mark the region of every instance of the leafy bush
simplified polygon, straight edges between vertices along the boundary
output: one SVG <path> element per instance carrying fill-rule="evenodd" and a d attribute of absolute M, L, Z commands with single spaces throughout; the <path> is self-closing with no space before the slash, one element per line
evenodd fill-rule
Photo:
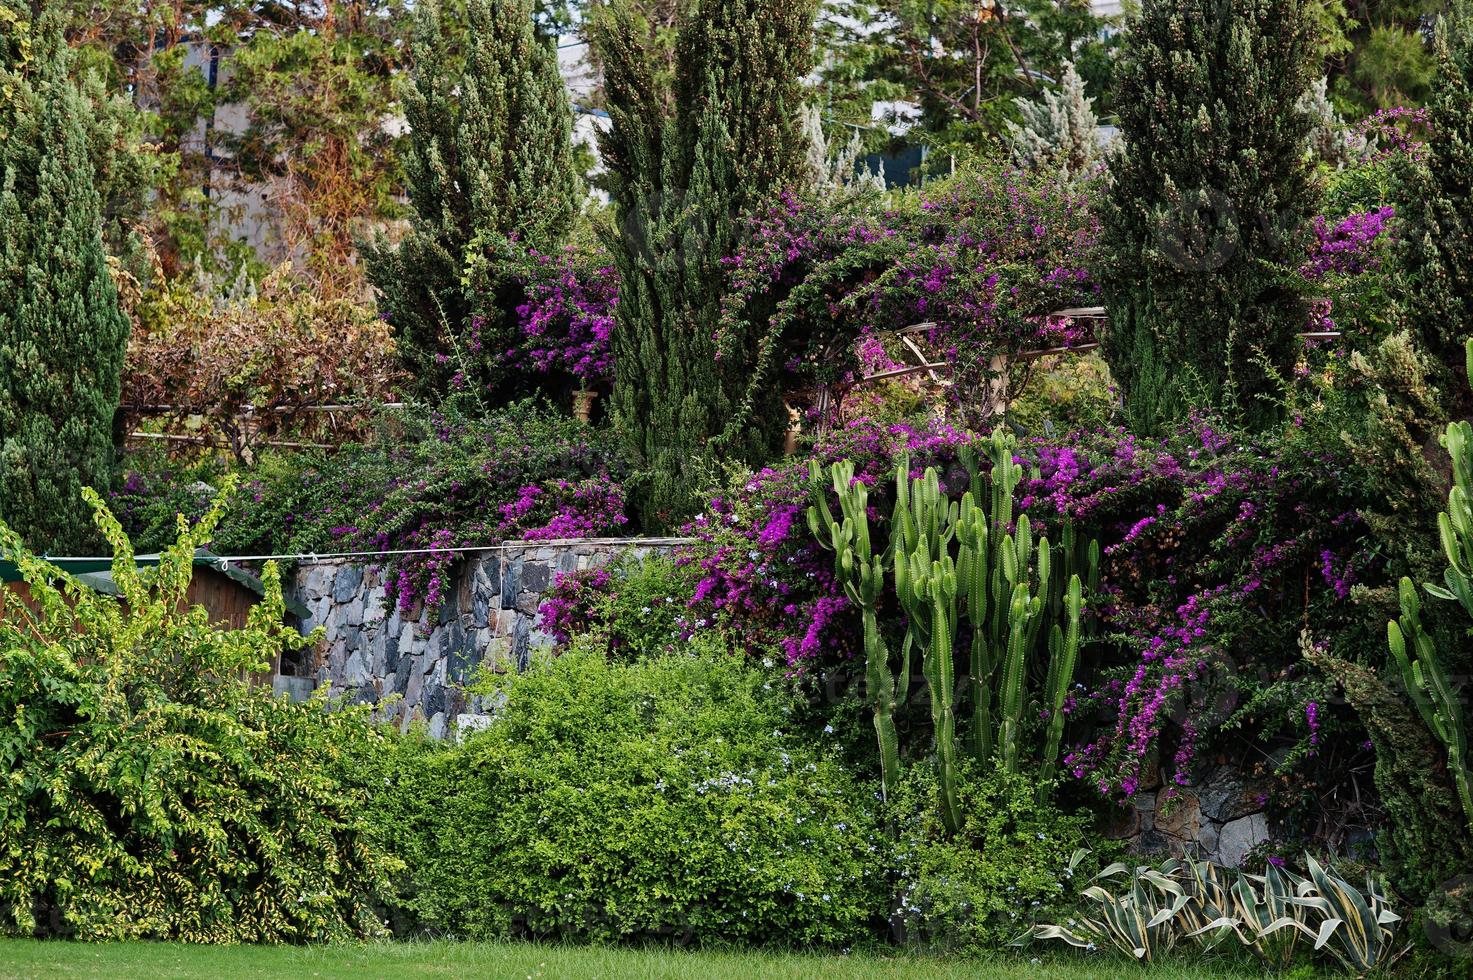
<path fill-rule="evenodd" d="M 255 284 L 243 279 L 219 294 L 208 281 L 173 280 L 146 295 L 129 346 L 123 386 L 123 403 L 131 422 L 163 413 L 168 433 L 201 437 L 222 441 L 239 460 L 251 459 L 262 440 L 342 438 L 365 434 L 372 403 L 394 400 L 396 388 L 404 380 L 395 366 L 389 328 L 371 309 L 346 298 L 325 298 L 283 265 Z M 339 414 L 310 411 L 312 405 L 363 404 L 363 410 Z"/>
<path fill-rule="evenodd" d="M 568 643 L 574 635 L 587 635 L 591 642 L 602 642 L 610 655 L 639 656 L 671 651 L 689 632 L 687 625 L 687 606 L 695 581 L 690 567 L 665 558 L 651 557 L 612 569 L 598 568 L 559 575 L 550 593 L 540 606 L 541 627 L 560 644 Z"/>
<path fill-rule="evenodd" d="M 408 411 L 383 417 L 384 433 L 375 441 L 346 445 L 334 454 L 306 454 L 281 462 L 268 462 L 247 473 L 235 497 L 242 504 L 214 535 L 214 548 L 225 554 L 270 554 L 389 549 L 426 549 L 428 553 L 392 560 L 387 600 L 407 609 L 420 601 L 433 605 L 443 598 L 458 547 L 515 539 L 547 539 L 596 535 L 620 528 L 626 523 L 619 463 L 607 449 L 598 445 L 588 427 L 529 402 L 477 419 L 440 411 L 426 415 Z M 161 516 L 179 504 L 190 517 L 201 511 L 187 507 L 210 490 L 194 486 L 212 472 L 168 471 L 153 478 L 129 474 L 115 499 L 134 527 L 158 529 Z M 170 503 L 161 509 L 152 497 L 169 497 Z"/>
<path fill-rule="evenodd" d="M 1070 909 L 1075 899 L 1071 855 L 1091 843 L 1089 815 L 1068 814 L 1046 801 L 1052 794 L 1040 790 L 1038 777 L 963 764 L 957 790 L 964 821 L 958 833 L 948 837 L 942 824 L 939 787 L 932 767 L 911 766 L 887 807 L 897 834 L 892 861 L 897 894 L 896 920 L 904 925 L 908 942 L 938 951 L 1000 949 L 1038 920 Z"/>
<path fill-rule="evenodd" d="M 242 630 L 216 629 L 203 608 L 185 603 L 195 548 L 207 539 L 221 512 L 218 505 L 169 549 L 156 568 L 136 569 L 131 545 L 95 495 L 88 491 L 100 528 L 116 549 L 112 573 L 121 597 L 97 594 L 24 550 L 14 532 L 0 524 L 0 555 L 19 564 L 36 608 L 29 609 L 11 592 L 0 592 L 0 751 L 5 791 L 0 794 L 0 930 L 30 934 L 70 934 L 89 939 L 152 938 L 207 942 L 263 942 L 317 940 L 377 934 L 393 862 L 370 845 L 359 813 L 363 795 L 339 782 L 336 766 L 345 754 L 371 754 L 380 735 L 359 711 L 327 711 L 322 704 L 295 704 L 239 679 L 242 673 L 266 669 L 283 648 L 309 642 L 285 626 L 278 575 L 268 564 L 265 595 Z"/>
<path fill-rule="evenodd" d="M 599 647 L 585 645 L 509 680 L 495 695 L 505 699 L 494 723 L 459 746 L 431 750 L 428 767 L 415 762 L 389 779 L 397 802 L 399 833 L 408 833 L 404 857 L 413 872 L 407 903 L 427 926 L 470 936 L 525 935 L 840 944 L 861 936 L 882 904 L 870 794 L 829 754 L 788 735 L 788 706 L 747 663 L 698 641 L 691 652 L 634 661 L 610 661 Z"/>

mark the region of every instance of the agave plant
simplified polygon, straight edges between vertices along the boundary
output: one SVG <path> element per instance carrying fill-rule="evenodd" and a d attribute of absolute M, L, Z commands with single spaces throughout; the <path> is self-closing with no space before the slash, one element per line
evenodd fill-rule
<path fill-rule="evenodd" d="M 1112 947 L 1140 962 L 1150 962 L 1170 951 L 1185 933 L 1179 918 L 1190 900 L 1188 893 L 1171 875 L 1161 869 L 1144 866 L 1130 867 L 1120 861 L 1108 866 L 1091 879 L 1091 885 L 1082 892 L 1082 897 L 1098 906 L 1095 915 L 1083 915 L 1066 926 L 1039 924 L 1018 940 L 1019 945 L 1028 939 L 1059 939 L 1079 948 L 1090 949 Z M 1122 881 L 1126 888 L 1116 893 L 1097 883 Z M 1083 856 L 1077 853 L 1071 867 Z"/>
<path fill-rule="evenodd" d="M 1389 966 L 1409 949 L 1409 945 L 1397 950 L 1395 928 L 1401 917 L 1391 909 L 1368 874 L 1364 893 L 1322 866 L 1311 856 L 1306 855 L 1308 879 L 1299 881 L 1293 902 L 1313 912 L 1305 930 L 1315 936 L 1314 950 L 1326 952 L 1357 978 Z"/>
<path fill-rule="evenodd" d="M 1235 934 L 1269 969 L 1284 970 L 1291 965 L 1300 948 L 1300 940 L 1307 936 L 1313 940 L 1316 933 L 1305 924 L 1306 907 L 1296 901 L 1298 884 L 1305 880 L 1285 869 L 1270 864 L 1262 876 L 1239 873 L 1232 889 L 1233 914 L 1238 924 Z"/>
<path fill-rule="evenodd" d="M 1400 919 L 1368 876 L 1364 894 L 1306 854 L 1307 878 L 1272 865 L 1260 876 L 1189 858 L 1171 859 L 1153 868 L 1115 863 L 1098 874 L 1082 895 L 1100 908 L 1097 914 L 1070 921 L 1067 926 L 1039 925 L 1019 939 L 1059 939 L 1081 948 L 1112 947 L 1146 963 L 1190 937 L 1209 949 L 1232 935 L 1271 969 L 1281 970 L 1291 965 L 1305 938 L 1313 941 L 1313 948 L 1330 956 L 1357 978 L 1392 965 L 1409 947 L 1396 948 L 1395 926 Z M 1118 895 L 1095 883 L 1124 878 L 1129 887 Z M 1084 855 L 1077 852 L 1071 867 Z"/>

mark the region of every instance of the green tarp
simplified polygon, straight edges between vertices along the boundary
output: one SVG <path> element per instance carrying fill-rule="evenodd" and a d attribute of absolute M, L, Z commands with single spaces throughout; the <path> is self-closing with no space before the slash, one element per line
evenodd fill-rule
<path fill-rule="evenodd" d="M 96 591 L 111 595 L 119 594 L 112 575 L 112 560 L 99 558 L 59 558 L 47 557 L 47 561 Z M 198 549 L 193 564 L 198 568 L 211 568 L 258 595 L 264 595 L 264 586 L 260 580 L 233 563 L 228 563 L 205 549 Z M 0 583 L 19 581 L 22 577 L 18 567 L 12 561 L 0 559 Z M 300 603 L 286 596 L 285 608 L 288 613 L 301 619 L 309 617 L 309 611 Z M 156 566 L 161 558 L 158 554 L 135 555 L 135 565 L 140 568 Z"/>

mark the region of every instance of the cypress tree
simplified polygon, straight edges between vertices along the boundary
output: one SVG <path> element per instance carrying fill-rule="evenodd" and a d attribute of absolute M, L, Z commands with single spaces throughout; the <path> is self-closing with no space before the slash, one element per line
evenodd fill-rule
<path fill-rule="evenodd" d="M 0 62 L 0 229 L 0 517 L 18 531 L 33 550 L 58 554 L 89 549 L 94 539 L 89 509 L 81 497 L 82 486 L 107 487 L 113 462 L 113 424 L 120 396 L 120 375 L 129 330 L 108 267 L 102 236 L 101 206 L 89 144 L 94 105 L 68 77 L 71 56 L 58 31 L 33 30 L 27 51 Z"/>
<path fill-rule="evenodd" d="M 1296 334 L 1305 322 L 1304 302 L 1290 283 L 1302 252 L 1300 236 L 1315 203 L 1306 148 L 1311 119 L 1298 108 L 1316 70 L 1312 24 L 1302 0 L 1148 0 L 1129 29 L 1116 97 L 1124 148 L 1111 160 L 1111 181 L 1102 210 L 1100 276 L 1111 323 L 1103 347 L 1134 429 L 1150 432 L 1196 408 L 1218 411 L 1247 426 L 1262 426 L 1276 417 L 1277 378 L 1289 376 L 1295 356 Z"/>
<path fill-rule="evenodd" d="M 648 527 L 668 527 L 693 511 L 703 482 L 722 460 L 760 461 L 774 451 L 787 420 L 775 392 L 751 383 L 758 362 L 757 335 L 715 338 L 726 278 L 722 259 L 736 252 L 743 215 L 782 187 L 802 180 L 806 149 L 799 126 L 802 77 L 809 67 L 809 44 L 814 10 L 811 0 L 695 0 L 678 18 L 672 73 L 647 26 L 625 0 L 603 12 L 591 31 L 605 64 L 605 88 L 612 126 L 600 143 L 618 219 L 609 243 L 621 281 L 614 355 L 613 416 L 641 473 L 634 497 Z"/>
<path fill-rule="evenodd" d="M 1428 105 L 1429 134 L 1425 164 L 1411 166 L 1397 207 L 1405 220 L 1403 235 L 1409 292 L 1405 300 L 1408 314 L 1428 352 L 1447 369 L 1461 362 L 1462 343 L 1473 334 L 1473 0 L 1454 0 L 1448 12 L 1438 21 L 1433 48 L 1437 64 L 1433 93 Z"/>
<path fill-rule="evenodd" d="M 554 248 L 566 235 L 580 206 L 582 190 L 572 162 L 571 113 L 553 47 L 535 31 L 531 0 L 466 0 L 464 26 L 456 32 L 436 1 L 418 5 L 412 49 L 413 67 L 402 105 L 411 135 L 404 164 L 411 214 L 408 232 L 396 250 L 381 241 L 365 249 L 368 273 L 379 294 L 379 307 L 394 329 L 399 354 L 422 396 L 434 400 L 445 393 L 458 373 L 471 386 L 502 400 L 500 356 L 510 345 L 515 329 L 507 283 L 493 259 L 508 247 Z M 474 312 L 486 321 L 473 335 L 468 328 Z M 476 258 L 476 283 L 468 283 L 468 266 Z"/>

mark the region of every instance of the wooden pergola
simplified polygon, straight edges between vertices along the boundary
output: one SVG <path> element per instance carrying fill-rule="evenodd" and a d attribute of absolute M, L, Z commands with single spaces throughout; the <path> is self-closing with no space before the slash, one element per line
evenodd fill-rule
<path fill-rule="evenodd" d="M 1080 343 L 1023 351 L 1011 355 L 1001 354 L 991 357 L 988 370 L 993 379 L 989 384 L 991 408 L 995 414 L 1003 414 L 1010 400 L 1007 389 L 1007 369 L 1010 363 L 1031 361 L 1051 357 L 1084 353 L 1098 349 L 1101 345 L 1094 327 L 1098 324 L 1108 323 L 1108 314 L 1104 306 L 1070 307 L 1044 315 L 1046 321 L 1065 319 L 1088 322 L 1091 329 L 1087 339 Z M 931 361 L 913 337 L 944 326 L 937 322 L 921 322 L 893 331 L 908 352 L 915 356 L 916 362 L 862 376 L 858 384 L 901 378 L 924 374 L 933 385 L 951 384 L 944 376 L 951 373 L 953 366 L 949 360 Z M 831 397 L 825 384 L 819 388 L 817 405 L 821 419 L 827 420 Z M 1303 340 L 1334 339 L 1342 335 L 1339 331 L 1307 331 L 1297 334 Z"/>

